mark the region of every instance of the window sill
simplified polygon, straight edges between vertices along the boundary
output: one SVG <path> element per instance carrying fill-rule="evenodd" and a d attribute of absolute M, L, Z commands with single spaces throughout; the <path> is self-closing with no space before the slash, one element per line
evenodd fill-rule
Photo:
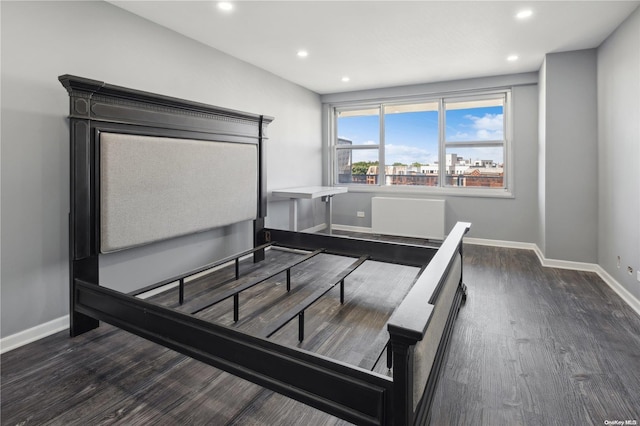
<path fill-rule="evenodd" d="M 375 193 L 389 195 L 413 195 L 436 196 L 471 197 L 476 198 L 500 198 L 513 199 L 515 196 L 512 191 L 504 189 L 492 189 L 482 188 L 472 189 L 468 188 L 464 189 L 433 187 L 399 186 L 355 185 L 343 184 L 338 185 L 343 186 L 348 188 L 348 192 L 353 193 Z"/>

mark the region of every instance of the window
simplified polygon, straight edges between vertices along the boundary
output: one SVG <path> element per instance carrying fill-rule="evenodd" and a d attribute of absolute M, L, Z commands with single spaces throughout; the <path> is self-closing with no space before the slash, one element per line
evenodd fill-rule
<path fill-rule="evenodd" d="M 352 110 L 345 110 L 338 112 L 338 121 L 339 131 L 335 146 L 336 150 L 335 161 L 337 177 L 336 181 L 340 184 L 378 184 L 377 177 L 377 168 L 380 162 L 380 146 L 379 142 L 380 136 L 380 107 Z"/>
<path fill-rule="evenodd" d="M 445 118 L 445 157 L 446 161 L 445 180 L 445 186 L 499 188 L 505 188 L 504 174 L 505 158 L 505 117 L 504 113 L 505 95 L 491 98 L 464 100 L 444 100 Z"/>
<path fill-rule="evenodd" d="M 388 105 L 384 105 L 384 140 L 385 164 L 392 165 L 384 167 L 384 181 L 386 185 L 409 185 L 438 186 L 438 173 L 426 173 L 424 166 L 438 163 L 438 132 L 439 102 L 433 102 L 419 103 Z"/>
<path fill-rule="evenodd" d="M 407 186 L 429 188 L 440 188 L 499 189 L 503 191 L 509 188 L 507 171 L 509 91 L 482 94 L 482 95 L 446 97 L 400 102 L 334 107 L 334 126 L 333 159 L 335 170 L 334 183 L 339 184 L 386 187 Z"/>

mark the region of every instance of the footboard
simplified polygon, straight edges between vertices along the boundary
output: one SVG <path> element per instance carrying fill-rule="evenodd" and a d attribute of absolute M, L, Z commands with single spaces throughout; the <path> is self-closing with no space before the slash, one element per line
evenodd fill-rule
<path fill-rule="evenodd" d="M 388 322 L 393 369 L 394 395 L 393 409 L 394 424 L 401 425 L 415 424 L 420 425 L 428 422 L 430 408 L 440 371 L 443 364 L 454 321 L 460 306 L 466 295 L 466 288 L 462 281 L 462 238 L 470 228 L 470 224 L 458 222 L 425 270 Z"/>

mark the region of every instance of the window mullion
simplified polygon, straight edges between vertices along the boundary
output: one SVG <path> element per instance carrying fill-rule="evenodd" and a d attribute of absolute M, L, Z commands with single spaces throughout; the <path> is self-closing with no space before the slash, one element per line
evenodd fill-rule
<path fill-rule="evenodd" d="M 444 99 L 440 97 L 438 108 L 438 133 L 439 137 L 438 144 L 438 157 L 439 161 L 438 174 L 438 187 L 444 187 L 445 185 L 446 171 L 445 173 L 446 159 L 446 153 L 445 132 L 446 120 L 444 106 Z"/>
<path fill-rule="evenodd" d="M 385 186 L 385 176 L 386 172 L 385 161 L 385 137 L 384 114 L 384 110 L 383 105 L 379 105 L 379 124 L 380 128 L 379 141 L 379 156 L 378 179 L 378 186 Z"/>
<path fill-rule="evenodd" d="M 329 167 L 332 185 L 338 185 L 340 181 L 338 174 L 338 124 L 338 109 L 334 107 L 333 110 L 333 119 L 330 124 L 330 128 L 333 152 L 329 161 Z"/>
<path fill-rule="evenodd" d="M 503 161 L 504 179 L 503 183 L 505 190 L 511 190 L 513 181 L 512 140 L 513 142 L 512 125 L 513 116 L 511 110 L 512 106 L 511 99 L 511 91 L 505 93 L 503 108 L 503 128 L 504 148 Z"/>

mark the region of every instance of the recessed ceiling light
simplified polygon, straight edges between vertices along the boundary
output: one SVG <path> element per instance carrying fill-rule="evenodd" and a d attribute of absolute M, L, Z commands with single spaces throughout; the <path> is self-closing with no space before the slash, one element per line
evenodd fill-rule
<path fill-rule="evenodd" d="M 350 78 L 347 76 L 343 76 L 341 80 L 342 82 L 346 82 L 350 81 Z"/>
<path fill-rule="evenodd" d="M 300 50 L 297 52 L 297 56 L 303 58 L 307 57 L 308 55 L 308 51 L 304 50 Z"/>
<path fill-rule="evenodd" d="M 217 6 L 220 10 L 227 11 L 231 11 L 233 8 L 233 4 L 230 2 L 226 2 L 222 1 L 224 2 L 219 2 L 218 1 Z"/>
<path fill-rule="evenodd" d="M 516 55 L 511 55 L 507 57 L 507 60 L 511 62 L 517 61 L 519 57 Z"/>
<path fill-rule="evenodd" d="M 526 19 L 532 16 L 533 13 L 532 10 L 528 9 L 520 11 L 516 14 L 516 18 L 521 20 Z"/>

